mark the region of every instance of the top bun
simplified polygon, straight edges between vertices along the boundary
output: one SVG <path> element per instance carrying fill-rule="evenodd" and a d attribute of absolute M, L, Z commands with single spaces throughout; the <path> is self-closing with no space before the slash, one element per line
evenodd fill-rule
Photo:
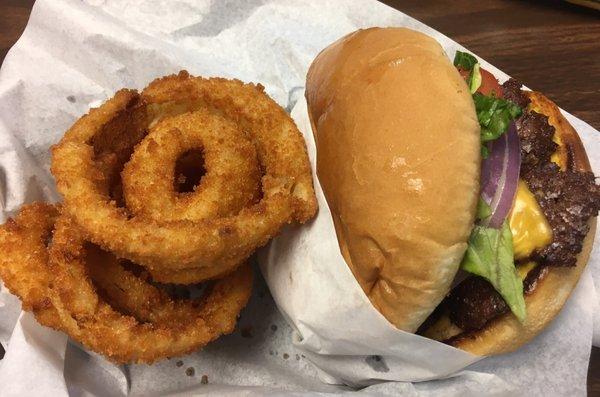
<path fill-rule="evenodd" d="M 438 43 L 424 34 L 404 28 L 372 28 L 351 33 L 329 46 L 318 55 L 308 71 L 306 93 L 317 149 L 317 173 L 332 213 L 341 252 L 354 275 L 374 306 L 398 329 L 414 332 L 440 302 L 448 291 L 467 246 L 467 240 L 473 226 L 479 190 L 480 164 L 480 131 L 472 99 L 467 86 Z"/>

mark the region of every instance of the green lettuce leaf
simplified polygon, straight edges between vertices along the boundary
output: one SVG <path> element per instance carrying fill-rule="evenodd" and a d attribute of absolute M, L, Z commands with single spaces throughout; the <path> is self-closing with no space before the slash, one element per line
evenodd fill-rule
<path fill-rule="evenodd" d="M 503 133 L 507 131 L 509 123 L 520 116 L 523 110 L 520 107 L 509 101 L 491 96 L 486 96 L 479 93 L 474 93 L 473 98 L 479 123 L 481 127 L 481 140 L 482 144 L 499 138 Z"/>
<path fill-rule="evenodd" d="M 470 71 L 474 66 L 474 65 L 478 63 L 477 59 L 472 55 L 468 53 L 460 51 L 456 51 L 455 57 L 453 62 L 455 66 L 465 70 Z"/>
<path fill-rule="evenodd" d="M 477 116 L 481 127 L 481 154 L 484 159 L 488 157 L 489 151 L 485 144 L 498 138 L 507 131 L 509 123 L 519 117 L 522 113 L 522 109 L 512 102 L 493 96 L 486 96 L 475 91 L 481 86 L 482 80 L 479 63 L 474 56 L 465 52 L 457 51 L 455 55 L 454 62 L 455 66 L 464 70 L 470 71 L 466 81 L 473 98 L 475 104 Z"/>
<path fill-rule="evenodd" d="M 477 209 L 476 216 L 478 220 L 482 220 L 488 217 L 492 214 L 492 210 L 490 206 L 487 202 L 480 197 L 478 203 Z"/>
<path fill-rule="evenodd" d="M 478 225 L 474 227 L 470 237 L 467 250 L 460 267 L 466 271 L 484 278 L 490 282 L 494 288 L 498 291 L 510 308 L 513 314 L 522 322 L 526 317 L 526 310 L 523 292 L 523 283 L 515 268 L 512 238 L 512 233 L 506 220 L 501 229 L 496 229 Z"/>
<path fill-rule="evenodd" d="M 469 87 L 471 95 L 472 94 L 473 94 L 478 90 L 481 85 L 482 81 L 482 76 L 481 76 L 479 63 L 476 63 L 470 73 L 469 76 L 467 83 Z"/>

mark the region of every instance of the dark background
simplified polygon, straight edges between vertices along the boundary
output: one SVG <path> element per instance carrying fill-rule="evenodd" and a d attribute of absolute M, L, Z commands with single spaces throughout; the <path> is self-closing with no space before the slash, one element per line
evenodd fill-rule
<path fill-rule="evenodd" d="M 383 2 L 406 13 L 448 36 L 510 75 L 523 82 L 532 89 L 543 93 L 568 111 L 600 130 L 600 12 L 558 1 L 441 0 L 437 1 L 405 0 L 385 0 Z M 0 63 L 21 34 L 27 22 L 34 0 L 0 0 Z M 600 396 L 600 349 L 593 347 L 588 374 L 588 390 L 590 396 Z M 0 358 L 4 352 L 0 346 Z"/>

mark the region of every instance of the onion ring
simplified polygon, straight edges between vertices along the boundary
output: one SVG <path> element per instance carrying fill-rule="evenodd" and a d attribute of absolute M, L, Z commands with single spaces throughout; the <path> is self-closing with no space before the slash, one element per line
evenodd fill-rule
<path fill-rule="evenodd" d="M 51 282 L 48 266 L 48 256 L 46 242 L 51 235 L 54 222 L 58 214 L 57 208 L 53 205 L 41 203 L 24 206 L 16 217 L 7 221 L 0 229 L 0 276 L 8 289 L 22 301 L 22 309 L 34 313 L 39 323 L 59 330 L 60 324 L 56 311 L 52 304 L 48 293 Z"/>
<path fill-rule="evenodd" d="M 53 149 L 52 169 L 57 181 L 57 186 L 65 200 L 65 210 L 84 231 L 87 238 L 105 249 L 146 267 L 159 280 L 192 283 L 229 273 L 278 232 L 282 226 L 293 221 L 306 222 L 317 211 L 309 163 L 303 139 L 290 117 L 271 99 L 263 92 L 263 88 L 235 80 L 194 78 L 183 72 L 153 81 L 141 95 L 129 90 L 122 90 L 98 109 L 93 109 L 76 123 Z M 100 166 L 94 140 L 107 129 L 133 129 L 132 135 L 138 137 L 140 129 L 148 129 L 163 119 L 204 108 L 231 121 L 248 134 L 257 151 L 260 166 L 263 171 L 261 200 L 233 215 L 191 221 L 187 220 L 175 221 L 154 220 L 149 223 L 147 216 L 130 216 L 117 204 L 108 187 L 114 171 L 109 172 Z M 115 154 L 117 166 L 122 162 L 121 156 Z M 118 153 L 132 152 L 134 148 L 130 147 Z"/>
<path fill-rule="evenodd" d="M 179 310 L 188 311 L 177 321 L 172 321 L 177 304 L 171 300 L 155 300 L 154 318 L 158 322 L 145 322 L 117 311 L 99 296 L 91 280 L 87 275 L 85 259 L 86 253 L 83 235 L 68 217 L 62 215 L 56 222 L 53 240 L 49 252 L 50 264 L 54 277 L 56 297 L 53 301 L 65 332 L 92 350 L 103 354 L 115 362 L 151 363 L 159 359 L 188 353 L 201 347 L 223 334 L 232 332 L 238 315 L 249 299 L 252 285 L 252 274 L 248 265 L 243 266 L 229 276 L 216 282 L 207 295 L 198 300 L 179 304 Z M 127 283 L 125 290 L 128 294 L 141 294 L 141 300 L 159 297 L 154 287 L 133 278 L 119 278 L 120 282 Z"/>
<path fill-rule="evenodd" d="M 260 184 L 260 173 L 255 148 L 242 131 L 229 121 L 204 109 L 194 111 L 163 119 L 153 127 L 150 133 L 136 147 L 131 158 L 121 173 L 124 194 L 127 207 L 133 214 L 147 216 L 158 221 L 197 220 L 234 214 L 253 202 L 258 195 Z M 180 194 L 175 189 L 175 167 L 178 157 L 196 148 L 202 148 L 202 154 L 207 172 L 202 177 L 201 184 L 193 192 Z"/>

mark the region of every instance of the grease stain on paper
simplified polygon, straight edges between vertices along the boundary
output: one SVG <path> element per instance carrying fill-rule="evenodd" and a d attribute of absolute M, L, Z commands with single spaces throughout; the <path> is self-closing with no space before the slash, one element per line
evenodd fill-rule
<path fill-rule="evenodd" d="M 386 363 L 383 357 L 376 355 L 372 356 L 369 356 L 365 358 L 365 362 L 374 370 L 377 372 L 389 372 L 389 368 Z"/>

